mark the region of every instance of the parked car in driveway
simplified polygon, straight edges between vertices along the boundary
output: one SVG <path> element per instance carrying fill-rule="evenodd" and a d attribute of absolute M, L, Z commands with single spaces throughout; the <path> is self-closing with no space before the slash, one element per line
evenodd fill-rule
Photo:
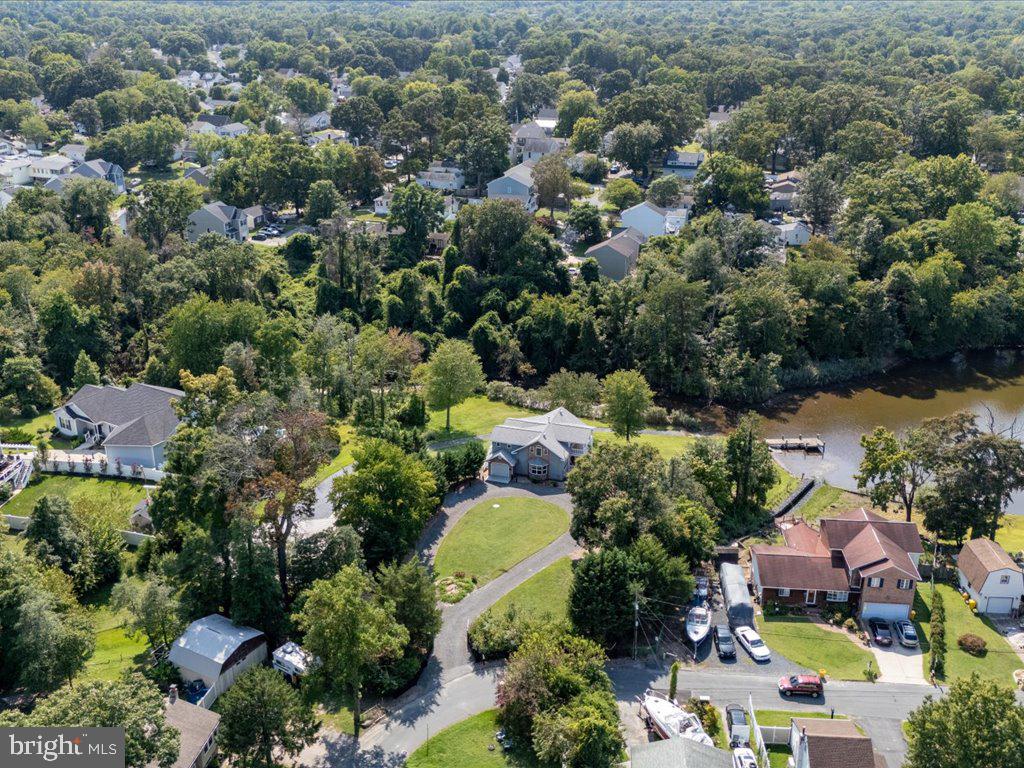
<path fill-rule="evenodd" d="M 770 650 L 763 641 L 757 632 L 750 627 L 745 626 L 737 629 L 735 635 L 738 641 L 755 661 L 770 661 L 771 657 Z"/>
<path fill-rule="evenodd" d="M 872 618 L 868 620 L 868 626 L 871 639 L 877 645 L 883 647 L 888 647 L 892 645 L 893 641 L 892 632 L 888 622 L 877 618 Z"/>
<path fill-rule="evenodd" d="M 750 724 L 746 712 L 742 706 L 735 704 L 728 704 L 725 709 L 726 719 L 726 730 L 729 740 L 731 746 L 741 746 L 749 744 L 750 740 Z"/>
<path fill-rule="evenodd" d="M 713 632 L 713 640 L 715 648 L 719 658 L 735 658 L 736 652 L 734 639 L 729 627 L 725 624 L 715 625 Z"/>
<path fill-rule="evenodd" d="M 913 623 L 908 620 L 895 621 L 895 631 L 897 638 L 902 646 L 910 648 L 915 648 L 919 646 L 919 639 Z"/>
<path fill-rule="evenodd" d="M 778 687 L 781 693 L 788 697 L 795 695 L 808 695 L 815 699 L 823 693 L 823 683 L 821 679 L 818 675 L 806 674 L 801 675 L 794 675 L 780 678 L 778 682 Z"/>
<path fill-rule="evenodd" d="M 758 764 L 755 754 L 750 748 L 738 748 L 733 750 L 733 768 L 757 768 Z"/>

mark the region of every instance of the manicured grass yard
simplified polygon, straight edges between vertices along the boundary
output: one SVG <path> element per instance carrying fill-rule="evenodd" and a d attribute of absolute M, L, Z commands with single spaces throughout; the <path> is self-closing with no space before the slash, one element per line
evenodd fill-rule
<path fill-rule="evenodd" d="M 974 671 L 984 678 L 995 680 L 1003 684 L 1013 684 L 1012 674 L 1016 670 L 1024 667 L 1024 660 L 1020 659 L 1007 642 L 985 619 L 974 615 L 956 590 L 946 584 L 937 584 L 936 588 L 943 599 L 946 615 L 946 641 L 947 647 L 944 679 L 948 680 L 971 675 Z M 919 632 L 922 628 L 930 639 L 930 607 L 932 598 L 930 585 L 922 584 L 918 589 L 916 606 L 923 610 L 918 610 Z M 959 648 L 956 640 L 964 633 L 974 633 L 987 642 L 987 653 L 978 657 L 966 653 Z M 929 673 L 931 661 L 930 652 L 923 656 L 925 676 Z"/>
<path fill-rule="evenodd" d="M 782 468 L 776 465 L 776 480 L 774 485 L 768 491 L 766 502 L 766 506 L 770 509 L 779 504 L 795 491 L 799 481 L 796 477 L 792 475 Z"/>
<path fill-rule="evenodd" d="M 755 710 L 756 718 L 759 726 L 786 727 L 790 727 L 790 721 L 792 717 L 808 718 L 829 718 L 830 712 L 810 711 L 765 710 Z M 847 719 L 845 715 L 836 715 L 836 719 Z"/>
<path fill-rule="evenodd" d="M 497 601 L 490 610 L 500 613 L 504 612 L 509 606 L 514 605 L 520 615 L 532 618 L 542 618 L 546 616 L 556 620 L 565 619 L 567 615 L 569 590 L 572 582 L 572 567 L 570 558 L 562 558 L 533 576 Z"/>
<path fill-rule="evenodd" d="M 128 633 L 124 625 L 126 616 L 112 610 L 109 605 L 111 587 L 107 586 L 91 597 L 86 603 L 96 631 L 96 643 L 93 655 L 86 663 L 83 674 L 88 679 L 115 680 L 126 670 L 136 668 L 146 662 L 148 655 L 148 644 L 143 635 L 134 636 Z"/>
<path fill-rule="evenodd" d="M 770 745 L 767 747 L 769 755 L 769 768 L 787 768 L 789 760 L 792 754 L 789 746 L 777 745 Z"/>
<path fill-rule="evenodd" d="M 554 540 L 568 529 L 569 520 L 567 512 L 556 505 L 533 498 L 504 497 L 483 502 L 472 508 L 454 527 L 441 543 L 435 561 L 435 569 L 438 577 L 450 576 L 458 572 L 477 577 L 478 584 L 486 583 Z"/>
<path fill-rule="evenodd" d="M 632 437 L 631 441 L 638 444 L 653 446 L 665 460 L 682 455 L 694 442 L 695 438 L 691 436 L 663 435 L 641 434 Z M 608 441 L 613 442 L 625 442 L 625 439 L 610 432 L 594 432 L 594 442 Z"/>
<path fill-rule="evenodd" d="M 411 754 L 406 763 L 407 768 L 515 768 L 532 768 L 537 762 L 527 757 L 513 756 L 506 754 L 494 739 L 495 732 L 500 728 L 497 721 L 497 710 L 489 710 L 469 718 L 442 731 L 427 741 Z"/>
<path fill-rule="evenodd" d="M 873 660 L 873 655 L 847 634 L 824 629 L 803 616 L 762 616 L 758 617 L 758 631 L 773 653 L 778 653 L 795 663 L 805 667 L 813 673 L 825 668 L 828 677 L 833 679 L 862 680 L 869 661 Z"/>
<path fill-rule="evenodd" d="M 44 495 L 53 494 L 66 497 L 76 510 L 91 517 L 104 516 L 119 529 L 127 526 L 128 518 L 136 504 L 147 496 L 142 483 L 133 481 L 80 476 L 46 475 L 40 476 L 14 497 L 3 508 L 4 514 L 19 516 L 30 516 L 36 502 Z"/>
<path fill-rule="evenodd" d="M 1015 552 L 1024 551 L 1024 515 L 1007 514 L 1003 517 L 1002 524 L 997 533 L 996 539 L 998 543 L 1002 545 L 1007 552 Z"/>
<path fill-rule="evenodd" d="M 0 429 L 18 428 L 30 434 L 34 437 L 40 434 L 49 432 L 54 426 L 54 416 L 48 412 L 32 418 L 15 418 L 6 421 L 0 425 Z"/>
<path fill-rule="evenodd" d="M 352 450 L 356 441 L 355 429 L 349 424 L 339 424 L 337 428 L 340 450 L 337 456 L 319 469 L 314 477 L 314 483 L 320 482 L 353 462 Z"/>
<path fill-rule="evenodd" d="M 795 513 L 808 523 L 816 523 L 821 517 L 831 516 L 846 492 L 839 488 L 824 484 L 816 487 L 811 494 Z"/>
<path fill-rule="evenodd" d="M 502 423 L 506 418 L 535 415 L 537 412 L 490 400 L 479 394 L 469 398 L 459 405 L 451 409 L 451 433 L 445 432 L 445 410 L 429 411 L 428 431 L 434 439 L 440 440 L 463 436 L 488 435 L 495 425 Z"/>

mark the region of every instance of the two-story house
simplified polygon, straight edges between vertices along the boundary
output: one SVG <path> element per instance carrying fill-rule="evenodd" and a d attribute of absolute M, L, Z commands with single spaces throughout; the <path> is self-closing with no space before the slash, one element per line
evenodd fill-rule
<path fill-rule="evenodd" d="M 533 176 L 533 164 L 524 162 L 509 169 L 500 177 L 487 183 L 487 198 L 492 199 L 507 199 L 519 201 L 527 210 L 532 212 L 537 209 Z"/>
<path fill-rule="evenodd" d="M 71 173 L 77 165 L 76 161 L 64 155 L 58 153 L 32 159 L 29 172 L 32 179 L 39 184 L 44 184 L 54 178 Z"/>
<path fill-rule="evenodd" d="M 917 526 L 911 522 L 889 520 L 867 510 L 851 510 L 838 517 L 821 519 L 819 531 L 801 521 L 783 530 L 785 545 L 756 545 L 751 548 L 751 577 L 754 589 L 762 604 L 770 602 L 821 608 L 830 603 L 850 603 L 860 618 L 904 619 L 909 616 L 917 584 L 921 579 L 917 567 L 923 548 Z"/>
<path fill-rule="evenodd" d="M 491 481 L 505 483 L 509 482 L 515 477 L 526 477 L 536 481 L 552 480 L 563 481 L 578 457 L 587 454 L 592 447 L 594 429 L 564 408 L 558 408 L 546 414 L 523 418 L 510 418 L 493 429 L 490 438 L 491 447 L 485 463 Z"/>
<path fill-rule="evenodd" d="M 213 232 L 238 242 L 245 240 L 249 233 L 246 215 L 243 210 L 219 201 L 214 201 L 203 206 L 189 215 L 186 234 L 189 241 L 194 242 L 204 234 Z"/>
<path fill-rule="evenodd" d="M 123 194 L 125 190 L 124 172 L 120 165 L 101 159 L 94 159 L 81 164 L 70 173 L 54 177 L 45 183 L 45 188 L 59 193 L 67 182 L 75 178 L 94 179 L 107 181 L 113 186 L 117 194 Z"/>

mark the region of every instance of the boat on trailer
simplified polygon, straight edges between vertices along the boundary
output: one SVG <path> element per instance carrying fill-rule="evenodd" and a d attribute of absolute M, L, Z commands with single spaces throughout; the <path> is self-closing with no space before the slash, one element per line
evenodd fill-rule
<path fill-rule="evenodd" d="M 706 605 L 702 604 L 692 607 L 688 612 L 685 621 L 685 629 L 686 635 L 695 648 L 700 645 L 709 634 L 711 626 L 711 614 Z"/>
<path fill-rule="evenodd" d="M 655 692 L 648 690 L 641 699 L 641 714 L 651 727 L 664 739 L 686 739 L 714 747 L 714 743 L 704 730 L 700 720 L 697 716 L 684 710 L 672 700 Z"/>

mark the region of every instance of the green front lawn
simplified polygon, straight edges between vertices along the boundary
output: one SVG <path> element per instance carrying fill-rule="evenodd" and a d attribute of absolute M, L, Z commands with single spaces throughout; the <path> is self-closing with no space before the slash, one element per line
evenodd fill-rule
<path fill-rule="evenodd" d="M 1007 552 L 1015 552 L 1024 551 L 1024 515 L 1006 514 L 1003 518 L 996 537 L 997 542 L 1002 545 Z"/>
<path fill-rule="evenodd" d="M 312 701 L 320 718 L 322 726 L 334 731 L 350 735 L 354 734 L 354 714 L 349 697 L 327 692 Z M 304 695 L 310 696 L 314 694 L 313 686 L 304 688 Z"/>
<path fill-rule="evenodd" d="M 536 412 L 487 399 L 484 395 L 478 395 L 469 398 L 459 405 L 451 408 L 451 432 L 445 432 L 445 410 L 429 411 L 428 432 L 433 439 L 441 440 L 456 437 L 489 434 L 494 426 L 504 422 L 506 418 L 535 415 Z"/>
<path fill-rule="evenodd" d="M 542 570 L 501 598 L 489 610 L 502 614 L 509 606 L 514 605 L 519 615 L 533 619 L 539 619 L 546 616 L 558 621 L 567 617 L 569 591 L 572 581 L 572 562 L 567 556 L 559 560 Z"/>
<path fill-rule="evenodd" d="M 968 676 L 975 672 L 984 678 L 991 679 L 1003 684 L 1013 684 L 1013 671 L 1024 667 L 1024 660 L 1020 659 L 1003 636 L 994 629 L 988 620 L 974 614 L 955 589 L 945 584 L 937 584 L 936 589 L 942 595 L 946 614 L 946 635 L 945 680 Z M 930 639 L 930 609 L 932 596 L 930 585 L 922 584 L 918 590 L 916 603 L 918 626 Z M 965 633 L 972 633 L 984 639 L 987 644 L 987 652 L 981 656 L 973 656 L 961 650 L 957 643 L 958 638 Z M 924 673 L 928 678 L 931 662 L 930 652 L 923 655 Z"/>
<path fill-rule="evenodd" d="M 435 561 L 435 570 L 438 577 L 451 576 L 460 572 L 477 579 L 478 584 L 486 583 L 547 545 L 568 530 L 569 516 L 565 510 L 553 504 L 533 498 L 503 497 L 482 502 L 467 512 L 440 544 Z"/>
<path fill-rule="evenodd" d="M 874 659 L 872 653 L 858 643 L 848 633 L 831 631 L 817 625 L 804 616 L 762 616 L 758 617 L 758 631 L 773 653 L 777 653 L 815 673 L 822 669 L 826 671 L 827 677 L 834 679 L 863 680 L 868 663 Z"/>
<path fill-rule="evenodd" d="M 490 710 L 473 716 L 443 730 L 420 746 L 406 761 L 407 768 L 513 768 L 532 768 L 538 764 L 528 756 L 515 756 L 508 754 L 494 740 L 495 732 L 500 729 L 497 710 Z"/>
<path fill-rule="evenodd" d="M 759 726 L 774 727 L 789 727 L 791 718 L 795 717 L 806 718 L 828 718 L 831 713 L 818 711 L 798 711 L 776 710 L 755 710 L 755 715 Z M 845 715 L 836 715 L 836 719 L 847 719 Z"/>
<path fill-rule="evenodd" d="M 27 487 L 13 497 L 2 509 L 5 514 L 20 516 L 30 516 L 37 501 L 44 495 L 53 494 L 66 497 L 78 513 L 93 517 L 106 517 L 118 530 L 127 527 L 129 516 L 136 505 L 147 496 L 142 483 L 134 481 L 80 476 L 50 475 L 37 476 Z"/>

